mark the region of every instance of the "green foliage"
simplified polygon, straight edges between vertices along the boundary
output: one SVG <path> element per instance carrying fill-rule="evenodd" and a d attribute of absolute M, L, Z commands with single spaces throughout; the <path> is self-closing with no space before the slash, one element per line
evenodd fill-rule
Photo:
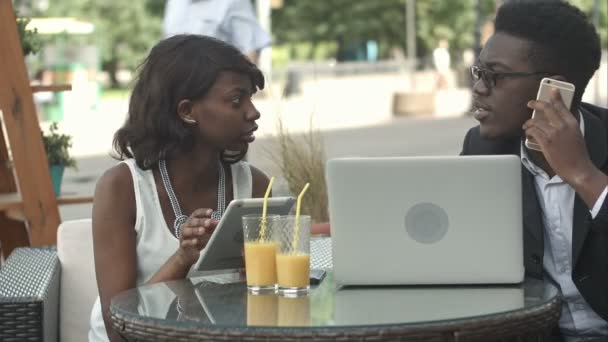
<path fill-rule="evenodd" d="M 284 6 L 272 13 L 273 30 L 277 44 L 311 42 L 315 45 L 320 42 L 340 42 L 340 44 L 346 45 L 372 39 L 379 41 L 381 44 L 405 46 L 405 35 L 404 0 L 383 0 L 379 1 L 359 0 L 342 0 L 322 1 L 293 0 L 284 2 Z"/>
<path fill-rule="evenodd" d="M 69 155 L 69 149 L 72 145 L 72 137 L 68 135 L 57 133 L 58 125 L 55 121 L 49 128 L 49 134 L 45 134 L 42 131 L 42 137 L 48 160 L 49 166 L 56 165 L 62 165 L 66 167 L 76 167 L 76 161 Z"/>
<path fill-rule="evenodd" d="M 292 0 L 284 2 L 283 8 L 273 11 L 273 29 L 277 44 L 296 44 L 304 42 L 318 43 L 331 41 L 344 43 L 374 40 L 379 42 L 381 56 L 385 57 L 392 48 L 396 47 L 406 51 L 406 17 L 405 12 L 406 0 L 336 0 L 326 1 Z M 450 39 L 452 50 L 459 50 L 473 46 L 476 16 L 476 0 L 417 0 L 416 5 L 417 48 L 419 55 L 423 55 L 436 46 L 438 40 L 443 38 Z M 484 21 L 494 13 L 494 0 L 481 0 L 481 10 Z"/>
<path fill-rule="evenodd" d="M 600 0 L 596 2 L 599 4 L 599 16 L 598 31 L 601 38 L 602 46 L 604 49 L 608 47 L 608 2 L 605 0 Z M 582 10 L 589 15 L 589 17 L 593 20 L 594 15 L 593 11 L 594 9 L 594 4 L 596 0 L 571 0 L 571 2 Z"/>
<path fill-rule="evenodd" d="M 417 30 L 418 50 L 423 54 L 429 53 L 436 47 L 439 40 L 444 39 L 449 40 L 451 51 L 462 51 L 467 48 L 473 48 L 475 43 L 474 39 L 477 16 L 476 0 L 460 0 L 456 1 L 434 0 L 419 0 L 416 2 L 417 20 Z M 495 0 L 480 0 L 481 25 L 492 19 L 495 8 Z"/>
<path fill-rule="evenodd" d="M 165 4 L 167 0 L 146 0 L 146 8 L 149 13 L 154 16 L 162 18 L 164 14 Z"/>
<path fill-rule="evenodd" d="M 380 57 L 388 57 L 392 48 L 406 49 L 405 0 L 283 0 L 284 6 L 272 11 L 273 34 L 276 47 L 287 49 L 278 54 L 279 62 L 294 58 L 303 59 L 325 58 L 336 55 L 340 48 L 370 40 L 376 40 L 379 44 Z M 108 1 L 88 0 L 63 0 L 49 2 L 48 10 L 38 15 L 76 18 L 95 23 L 95 33 L 86 39 L 100 47 L 103 69 L 112 73 L 121 68 L 134 69 L 161 37 L 161 26 L 165 0 Z M 476 19 L 476 0 L 416 0 L 417 51 L 419 56 L 428 55 L 440 39 L 449 39 L 451 51 L 455 53 L 473 47 Z M 603 46 L 607 47 L 608 35 L 608 1 L 600 0 L 600 32 Z M 480 0 L 482 23 L 491 20 L 497 0 Z M 590 15 L 595 0 L 570 0 Z M 32 46 L 37 46 L 34 39 Z"/>
<path fill-rule="evenodd" d="M 406 52 L 406 19 L 405 10 L 406 0 L 332 0 L 328 1 L 316 0 L 285 0 L 282 8 L 275 10 L 272 14 L 273 30 L 277 44 L 286 44 L 294 47 L 292 57 L 297 55 L 296 47 L 309 42 L 312 46 L 311 57 L 315 54 L 315 49 L 319 42 L 336 42 L 343 44 L 375 40 L 379 43 L 381 57 L 386 57 L 392 48 L 399 48 Z M 416 0 L 416 11 L 417 51 L 419 56 L 428 55 L 440 39 L 448 39 L 452 52 L 460 52 L 467 48 L 473 48 L 477 13 L 477 0 Z M 600 0 L 600 23 L 599 28 L 603 46 L 607 47 L 608 33 L 608 1 Z M 491 21 L 496 9 L 497 0 L 480 0 L 481 24 Z M 576 5 L 591 15 L 595 0 L 570 0 Z"/>
<path fill-rule="evenodd" d="M 19 17 L 17 12 L 15 11 L 16 20 L 17 28 L 19 34 L 21 45 L 23 51 L 23 55 L 26 56 L 30 54 L 35 54 L 41 49 L 42 43 L 38 33 L 37 29 L 29 30 L 25 28 L 31 20 L 31 19 L 23 17 Z"/>
<path fill-rule="evenodd" d="M 122 68 L 133 69 L 143 60 L 153 45 L 161 39 L 162 10 L 164 5 L 159 0 L 135 1 L 108 1 L 86 0 L 64 0 L 60 1 L 51 1 L 49 8 L 44 14 L 48 16 L 74 17 L 81 20 L 92 22 L 95 26 L 95 33 L 87 38 L 99 48 L 102 61 L 102 68 L 110 72 L 112 78 L 118 69 Z"/>

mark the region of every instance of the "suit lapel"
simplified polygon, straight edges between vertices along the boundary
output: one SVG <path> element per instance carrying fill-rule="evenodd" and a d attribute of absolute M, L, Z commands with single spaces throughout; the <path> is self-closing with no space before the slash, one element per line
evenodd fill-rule
<path fill-rule="evenodd" d="M 608 153 L 606 144 L 607 138 L 607 133 L 603 126 L 601 121 L 582 107 L 580 108 L 584 119 L 585 133 L 585 140 L 589 155 L 594 165 L 600 169 L 604 167 Z M 591 226 L 591 218 L 589 209 L 577 193 L 574 204 L 573 225 L 572 249 L 573 265 L 576 265 L 585 240 Z"/>
<path fill-rule="evenodd" d="M 532 257 L 536 253 L 540 258 L 543 254 L 543 228 L 542 211 L 537 196 L 534 177 L 522 163 L 521 165 L 522 187 L 522 192 L 524 247 L 526 254 L 526 258 Z M 542 276 L 542 264 L 530 263 L 526 262 L 526 272 L 538 276 Z M 511 153 L 521 157 L 521 140 L 517 139 L 508 149 Z"/>
<path fill-rule="evenodd" d="M 524 226 L 524 232 L 526 236 L 530 236 L 536 241 L 523 241 L 528 247 L 534 247 L 528 250 L 539 250 L 542 256 L 543 242 L 543 230 L 542 211 L 539 204 L 535 186 L 534 177 L 522 163 L 522 182 Z M 534 246 L 531 245 L 535 242 Z"/>

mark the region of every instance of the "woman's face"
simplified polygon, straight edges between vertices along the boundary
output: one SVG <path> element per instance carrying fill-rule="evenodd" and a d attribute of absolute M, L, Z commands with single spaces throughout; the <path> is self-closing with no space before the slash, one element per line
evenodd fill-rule
<path fill-rule="evenodd" d="M 193 102 L 191 116 L 195 120 L 200 134 L 197 139 L 200 143 L 213 145 L 222 150 L 244 151 L 255 138 L 254 133 L 258 127 L 255 121 L 260 118 L 260 114 L 252 102 L 252 96 L 255 90 L 250 78 L 245 74 L 229 71 L 222 71 L 216 81 L 204 97 Z"/>

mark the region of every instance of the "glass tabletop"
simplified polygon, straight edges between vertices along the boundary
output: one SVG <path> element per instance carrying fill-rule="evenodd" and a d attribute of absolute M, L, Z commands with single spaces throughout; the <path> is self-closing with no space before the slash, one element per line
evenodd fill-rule
<path fill-rule="evenodd" d="M 256 295 L 248 293 L 244 280 L 239 273 L 228 273 L 144 286 L 121 293 L 112 300 L 111 311 L 126 319 L 153 321 L 154 324 L 175 326 L 192 325 L 222 328 L 275 327 L 316 327 L 321 328 L 433 323 L 480 318 L 487 318 L 524 310 L 534 310 L 556 300 L 559 296 L 557 288 L 549 283 L 528 278 L 520 285 L 436 286 L 345 287 L 337 287 L 329 270 L 326 276 L 319 286 L 313 286 L 307 296 L 294 298 L 283 297 L 273 293 Z"/>

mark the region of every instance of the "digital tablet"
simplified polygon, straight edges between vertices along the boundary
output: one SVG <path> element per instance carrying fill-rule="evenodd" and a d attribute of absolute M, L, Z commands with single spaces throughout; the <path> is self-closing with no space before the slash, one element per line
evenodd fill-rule
<path fill-rule="evenodd" d="M 242 252 L 244 244 L 242 224 L 242 216 L 250 214 L 262 214 L 263 206 L 263 198 L 252 198 L 248 199 L 239 199 L 231 201 L 211 237 L 208 243 L 202 251 L 198 261 L 194 266 L 193 271 L 223 270 L 244 268 L 244 259 Z M 290 213 L 296 199 L 292 197 L 276 197 L 268 199 L 267 211 L 267 215 L 286 215 Z"/>

